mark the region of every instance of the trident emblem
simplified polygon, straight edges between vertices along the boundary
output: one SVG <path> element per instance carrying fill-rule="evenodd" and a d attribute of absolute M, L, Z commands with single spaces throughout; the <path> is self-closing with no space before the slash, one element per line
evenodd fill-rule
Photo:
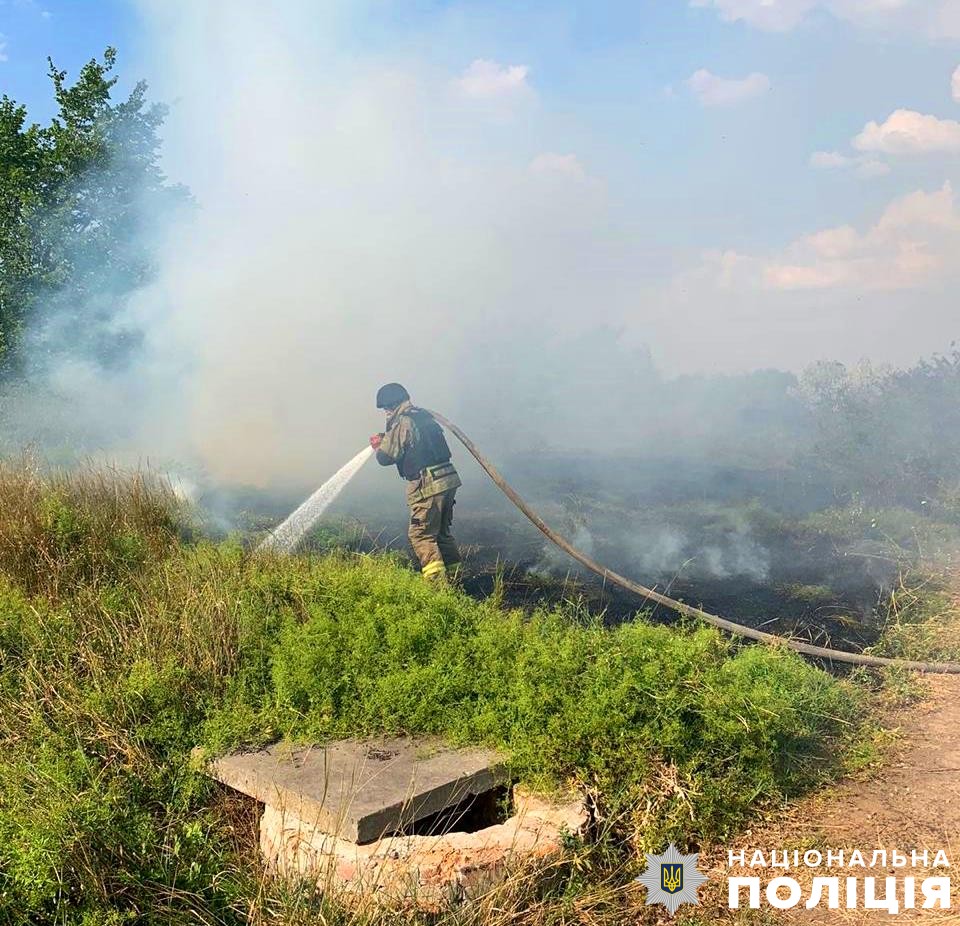
<path fill-rule="evenodd" d="M 671 864 L 661 863 L 661 888 L 668 893 L 674 894 L 683 889 L 683 864 Z"/>

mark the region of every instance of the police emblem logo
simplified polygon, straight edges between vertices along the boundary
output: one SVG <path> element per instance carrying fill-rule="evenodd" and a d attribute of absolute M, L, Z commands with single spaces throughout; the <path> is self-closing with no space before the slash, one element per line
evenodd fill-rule
<path fill-rule="evenodd" d="M 683 855 L 672 842 L 662 855 L 646 853 L 647 865 L 645 870 L 636 880 L 647 887 L 646 904 L 661 903 L 673 914 L 682 903 L 698 904 L 697 889 L 708 879 L 697 869 L 698 853 Z"/>

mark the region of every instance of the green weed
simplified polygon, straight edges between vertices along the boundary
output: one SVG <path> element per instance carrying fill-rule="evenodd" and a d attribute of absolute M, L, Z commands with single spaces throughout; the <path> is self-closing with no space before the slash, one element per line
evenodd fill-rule
<path fill-rule="evenodd" d="M 14 517 L 0 516 L 0 921 L 21 922 L 348 922 L 353 915 L 265 880 L 248 843 L 238 842 L 223 802 L 191 756 L 274 739 L 315 740 L 369 733 L 426 733 L 502 749 L 519 779 L 543 789 L 577 786 L 590 795 L 604 824 L 600 847 L 577 850 L 553 894 L 536 901 L 527 880 L 512 881 L 496 902 L 529 919 L 528 907 L 569 919 L 623 915 L 620 889 L 643 849 L 660 848 L 668 838 L 688 847 L 727 836 L 757 808 L 808 788 L 836 771 L 849 743 L 859 736 L 863 689 L 832 678 L 784 649 L 737 646 L 711 629 L 661 627 L 638 620 L 610 631 L 575 604 L 523 613 L 424 583 L 395 557 L 339 553 L 291 558 L 249 555 L 237 543 L 183 543 L 175 500 L 148 480 L 48 477 L 26 470 Z M 499 916 L 489 902 L 455 913 L 457 923 Z M 7 496 L 17 484 L 15 469 L 0 470 Z"/>

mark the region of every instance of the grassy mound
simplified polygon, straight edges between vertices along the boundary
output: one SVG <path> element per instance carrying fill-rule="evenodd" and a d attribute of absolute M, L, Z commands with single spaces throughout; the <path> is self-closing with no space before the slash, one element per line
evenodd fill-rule
<path fill-rule="evenodd" d="M 667 836 L 688 845 L 725 837 L 759 805 L 805 789 L 829 773 L 858 724 L 859 690 L 810 666 L 789 652 L 757 647 L 738 649 L 712 629 L 672 629 L 637 622 L 611 631 L 571 607 L 524 614 L 427 585 L 392 558 L 333 554 L 312 558 L 251 557 L 235 545 L 183 542 L 174 498 L 161 487 L 135 477 L 66 479 L 9 467 L 0 473 L 0 492 L 21 499 L 0 516 L 0 922 L 105 922 L 132 920 L 220 922 L 282 919 L 284 906 L 231 833 L 232 819 L 189 755 L 199 743 L 211 751 L 282 736 L 313 740 L 369 732 L 429 732 L 458 742 L 491 744 L 506 750 L 518 776 L 543 788 L 580 784 L 597 796 L 623 855 L 661 846 Z"/>

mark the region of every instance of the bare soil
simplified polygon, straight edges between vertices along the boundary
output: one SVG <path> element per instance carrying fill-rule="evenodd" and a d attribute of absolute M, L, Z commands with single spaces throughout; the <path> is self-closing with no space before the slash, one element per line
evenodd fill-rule
<path fill-rule="evenodd" d="M 769 858 L 770 849 L 794 851 L 844 849 L 847 857 L 855 849 L 860 849 L 869 867 L 875 850 L 906 852 L 928 850 L 931 866 L 938 850 L 945 850 L 952 864 L 960 863 L 960 676 L 932 676 L 924 680 L 925 692 L 921 699 L 893 716 L 891 726 L 897 739 L 882 767 L 867 780 L 846 780 L 791 805 L 783 813 L 746 833 L 736 848 L 745 848 L 748 862 L 753 851 L 761 848 Z M 916 877 L 918 905 L 923 902 L 919 884 L 926 876 L 951 876 L 955 869 L 887 866 L 845 869 L 748 869 L 732 872 L 726 869 L 726 858 L 711 855 L 713 882 L 726 885 L 727 875 L 760 876 L 762 885 L 779 874 L 797 878 L 808 898 L 813 876 L 841 877 L 841 896 L 845 876 L 878 878 L 878 896 L 884 896 L 883 877 Z M 830 910 L 824 905 L 808 911 L 803 905 L 779 913 L 770 910 L 764 899 L 764 922 L 820 924 L 855 924 L 910 919 L 960 922 L 959 910 L 907 909 L 893 917 L 885 910 Z M 726 897 L 714 900 L 726 908 Z M 753 922 L 742 915 L 738 921 Z"/>

